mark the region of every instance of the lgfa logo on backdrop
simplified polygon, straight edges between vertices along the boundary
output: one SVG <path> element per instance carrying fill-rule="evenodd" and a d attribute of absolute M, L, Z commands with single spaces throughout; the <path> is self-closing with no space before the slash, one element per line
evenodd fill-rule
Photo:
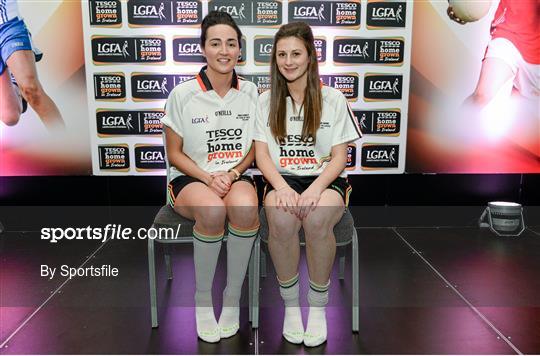
<path fill-rule="evenodd" d="M 165 157 L 165 153 L 164 146 L 160 145 L 154 145 L 137 144 L 135 147 L 135 166 L 137 171 L 161 170 L 166 168 Z"/>
<path fill-rule="evenodd" d="M 175 62 L 192 63 L 204 63 L 205 59 L 202 54 L 202 51 L 200 43 L 200 39 L 197 37 L 177 37 L 173 39 L 173 49 L 174 47 L 173 57 Z"/>
<path fill-rule="evenodd" d="M 121 4 L 119 0 L 91 0 L 87 3 L 89 4 L 90 26 L 97 26 L 120 27 L 122 22 L 121 8 Z"/>
<path fill-rule="evenodd" d="M 391 144 L 374 144 L 368 143 L 362 145 L 362 150 L 361 165 L 362 169 L 369 170 L 381 168 L 384 169 L 394 168 L 398 168 L 399 149 L 399 145 Z"/>
<path fill-rule="evenodd" d="M 372 74 L 365 74 L 364 85 L 364 98 L 367 100 L 398 100 L 402 98 L 402 91 L 403 75 Z"/>
<path fill-rule="evenodd" d="M 373 1 L 369 0 L 367 7 L 367 16 L 366 21 L 368 29 L 389 28 L 403 28 L 406 24 L 406 10 L 407 2 L 389 2 Z"/>
<path fill-rule="evenodd" d="M 197 24 L 201 22 L 202 5 L 201 1 L 180 1 L 164 0 L 160 1 L 152 0 L 128 0 L 128 22 L 130 27 L 149 26 L 175 25 L 180 24 Z"/>
<path fill-rule="evenodd" d="M 92 53 L 94 64 L 119 63 L 161 63 L 165 61 L 165 41 L 163 37 L 114 37 L 92 36 Z"/>
<path fill-rule="evenodd" d="M 167 99 L 170 92 L 175 86 L 186 80 L 193 79 L 192 75 L 157 74 L 152 73 L 133 73 L 131 77 L 131 89 L 133 100 L 137 101 L 144 100 L 156 100 Z"/>
<path fill-rule="evenodd" d="M 131 135 L 139 133 L 137 120 L 133 111 L 128 111 L 120 110 L 114 111 L 98 109 L 96 113 L 96 120 L 98 136 L 101 137 L 105 137 L 113 135 Z"/>
<path fill-rule="evenodd" d="M 289 21 L 303 21 L 312 26 L 344 26 L 357 28 L 360 24 L 360 5 L 359 1 L 289 1 Z"/>
<path fill-rule="evenodd" d="M 399 65 L 403 63 L 403 56 L 404 40 L 401 38 L 359 38 L 339 37 L 334 40 L 334 62 L 341 64 L 348 64 L 352 63 L 365 64 L 378 64 Z"/>
<path fill-rule="evenodd" d="M 282 23 L 282 5 L 281 1 L 262 0 L 256 1 L 222 0 L 211 0 L 208 6 L 209 10 L 223 11 L 229 13 L 238 25 L 243 26 L 251 26 L 255 25 L 262 26 L 276 26 Z"/>

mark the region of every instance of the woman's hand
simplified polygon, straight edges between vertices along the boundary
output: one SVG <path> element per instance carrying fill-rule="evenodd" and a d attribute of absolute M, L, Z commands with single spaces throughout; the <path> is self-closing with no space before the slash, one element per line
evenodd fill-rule
<path fill-rule="evenodd" d="M 311 185 L 299 196 L 298 203 L 298 210 L 297 217 L 302 220 L 312 211 L 316 208 L 321 197 L 322 192 L 318 188 Z"/>
<path fill-rule="evenodd" d="M 276 189 L 276 205 L 279 209 L 281 207 L 285 212 L 289 212 L 293 214 L 297 215 L 297 204 L 299 196 L 297 192 L 293 190 L 289 185 L 279 188 L 281 189 Z"/>
<path fill-rule="evenodd" d="M 221 172 L 215 172 L 210 174 L 211 178 L 210 182 L 206 184 L 210 189 L 214 191 L 221 199 L 229 192 L 232 182 L 230 176 L 225 172 L 219 171 Z"/>

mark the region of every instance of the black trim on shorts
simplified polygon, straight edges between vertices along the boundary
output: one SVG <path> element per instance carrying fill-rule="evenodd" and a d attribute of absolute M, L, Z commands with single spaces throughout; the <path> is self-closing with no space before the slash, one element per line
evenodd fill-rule
<path fill-rule="evenodd" d="M 192 183 L 199 182 L 205 185 L 205 183 L 198 179 L 190 176 L 182 175 L 173 179 L 168 185 L 168 202 L 171 206 L 175 206 L 174 205 L 176 198 L 182 189 L 184 189 L 188 185 Z M 253 185 L 256 191 L 256 186 L 254 181 L 251 176 L 245 175 L 241 175 L 238 180 L 233 181 L 232 185 L 240 181 L 245 181 Z"/>
<path fill-rule="evenodd" d="M 302 176 L 282 175 L 282 176 L 289 186 L 299 194 L 302 194 L 313 182 L 318 176 Z M 336 191 L 342 198 L 346 206 L 348 206 L 350 193 L 351 193 L 352 189 L 346 178 L 341 177 L 337 177 L 334 181 L 330 183 L 326 189 L 330 189 Z M 263 196 L 263 201 L 267 194 L 274 189 L 270 183 L 263 179 L 265 184 Z"/>

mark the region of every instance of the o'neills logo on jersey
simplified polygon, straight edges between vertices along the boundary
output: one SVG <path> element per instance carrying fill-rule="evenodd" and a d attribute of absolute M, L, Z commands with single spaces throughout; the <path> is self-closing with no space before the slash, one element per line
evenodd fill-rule
<path fill-rule="evenodd" d="M 166 99 L 173 88 L 185 80 L 193 78 L 192 76 L 184 76 L 168 74 L 159 74 L 133 73 L 131 79 L 131 86 L 132 96 L 134 100 L 153 100 Z"/>
<path fill-rule="evenodd" d="M 402 93 L 403 75 L 388 75 L 366 74 L 364 82 L 364 98 L 368 100 L 398 100 L 402 98 Z"/>
<path fill-rule="evenodd" d="M 353 101 L 357 100 L 358 96 L 359 84 L 359 77 L 355 73 L 350 75 L 320 75 L 322 81 L 325 85 L 333 87 L 341 91 L 345 96 L 348 100 Z"/>
<path fill-rule="evenodd" d="M 381 168 L 398 168 L 399 145 L 385 144 L 364 144 L 362 147 L 361 160 L 361 164 L 362 168 L 367 170 Z"/>
<path fill-rule="evenodd" d="M 256 85 L 258 89 L 258 93 L 260 94 L 265 91 L 270 89 L 270 75 L 246 74 L 245 75 L 241 75 L 248 81 L 252 82 Z"/>
<path fill-rule="evenodd" d="M 243 144 L 241 143 L 243 131 L 240 127 L 235 129 L 224 129 L 210 130 L 206 131 L 207 137 L 206 141 L 208 154 L 207 159 L 207 163 L 216 161 L 216 163 L 221 165 L 236 162 L 242 159 L 243 155 Z"/>
<path fill-rule="evenodd" d="M 403 54 L 404 42 L 402 38 L 388 39 L 373 39 L 351 38 L 336 38 L 334 42 L 334 62 L 346 64 L 390 64 L 395 65 L 403 63 Z"/>
<path fill-rule="evenodd" d="M 359 1 L 290 1 L 288 13 L 290 22 L 297 21 L 302 21 L 314 26 L 341 26 L 358 27 L 360 24 L 360 5 Z"/>
<path fill-rule="evenodd" d="M 127 5 L 128 9 L 128 22 L 130 27 L 147 26 L 158 26 L 184 24 L 197 24 L 201 22 L 202 5 L 201 1 L 148 0 L 129 0 Z"/>
<path fill-rule="evenodd" d="M 173 39 L 173 50 L 174 48 L 173 57 L 175 62 L 190 63 L 205 63 L 205 58 L 203 57 L 200 43 L 200 39 L 197 37 L 179 37 Z"/>
<path fill-rule="evenodd" d="M 99 158 L 99 163 L 100 169 L 105 170 L 128 171 L 130 166 L 129 155 L 129 151 L 128 146 L 124 144 L 118 145 L 102 145 L 98 146 Z"/>
<path fill-rule="evenodd" d="M 113 135 L 133 135 L 139 133 L 139 126 L 137 112 L 131 111 L 117 110 L 119 111 L 103 110 L 99 109 L 96 113 L 96 120 L 98 136 L 103 137 Z"/>
<path fill-rule="evenodd" d="M 97 74 L 94 74 L 94 95 L 96 100 L 107 100 L 124 101 L 126 96 L 126 92 L 125 77 L 123 73 L 101 73 Z"/>
<path fill-rule="evenodd" d="M 228 12 L 238 25 L 243 26 L 276 26 L 282 23 L 282 5 L 281 1 L 260 0 L 256 1 L 252 0 L 247 1 L 233 0 L 211 0 L 208 6 L 210 11 L 214 10 Z"/>
<path fill-rule="evenodd" d="M 386 110 L 364 111 L 352 111 L 357 119 L 361 130 L 363 134 L 383 135 L 392 136 L 398 136 L 400 132 L 401 113 L 399 109 L 390 109 Z"/>
<path fill-rule="evenodd" d="M 407 2 L 397 2 L 369 1 L 367 7 L 367 14 L 366 21 L 368 29 L 405 27 L 406 23 L 406 10 Z"/>
<path fill-rule="evenodd" d="M 135 166 L 137 171 L 161 170 L 166 168 L 165 157 L 165 153 L 164 146 L 158 145 L 147 145 L 137 144 L 134 149 L 135 155 Z"/>
<path fill-rule="evenodd" d="M 119 0 L 90 0 L 88 3 L 89 5 L 90 25 L 95 26 L 103 26 L 118 27 L 121 25 L 122 21 L 121 4 Z"/>
<path fill-rule="evenodd" d="M 356 166 L 356 152 L 357 152 L 355 144 L 348 144 L 347 149 L 347 154 L 346 169 L 349 170 L 355 170 Z"/>

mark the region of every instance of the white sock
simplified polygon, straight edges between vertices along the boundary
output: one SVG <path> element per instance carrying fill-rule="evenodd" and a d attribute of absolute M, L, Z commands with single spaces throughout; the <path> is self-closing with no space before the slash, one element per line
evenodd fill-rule
<path fill-rule="evenodd" d="M 325 285 L 318 285 L 310 280 L 310 288 L 308 292 L 308 301 L 310 306 L 308 320 L 306 330 L 304 336 L 304 343 L 306 346 L 313 347 L 323 344 L 327 339 L 327 333 L 326 312 L 325 307 L 328 302 L 328 290 L 330 281 Z"/>
<path fill-rule="evenodd" d="M 280 285 L 280 293 L 285 305 L 285 309 L 283 327 L 283 335 L 287 341 L 296 344 L 300 344 L 303 342 L 304 330 L 299 302 L 299 288 L 298 275 L 287 281 L 278 281 Z"/>
<path fill-rule="evenodd" d="M 195 299 L 196 313 L 197 335 L 206 342 L 216 342 L 220 340 L 219 328 L 214 313 L 211 293 L 213 280 L 221 246 L 222 234 L 218 236 L 210 236 L 199 233 L 194 229 L 193 234 L 194 256 L 196 287 Z"/>
<path fill-rule="evenodd" d="M 220 339 L 220 334 L 218 324 L 215 318 L 213 307 L 196 307 L 196 317 L 197 333 L 200 339 L 207 342 L 212 343 L 218 342 Z"/>
<path fill-rule="evenodd" d="M 222 338 L 230 337 L 237 333 L 239 326 L 239 316 L 240 312 L 239 303 L 241 295 L 241 291 L 244 281 L 249 261 L 254 240 L 258 232 L 258 227 L 247 229 L 242 229 L 235 227 L 229 223 L 228 226 L 229 233 L 227 241 L 227 284 L 223 294 L 223 308 L 219 320 L 220 334 Z"/>

